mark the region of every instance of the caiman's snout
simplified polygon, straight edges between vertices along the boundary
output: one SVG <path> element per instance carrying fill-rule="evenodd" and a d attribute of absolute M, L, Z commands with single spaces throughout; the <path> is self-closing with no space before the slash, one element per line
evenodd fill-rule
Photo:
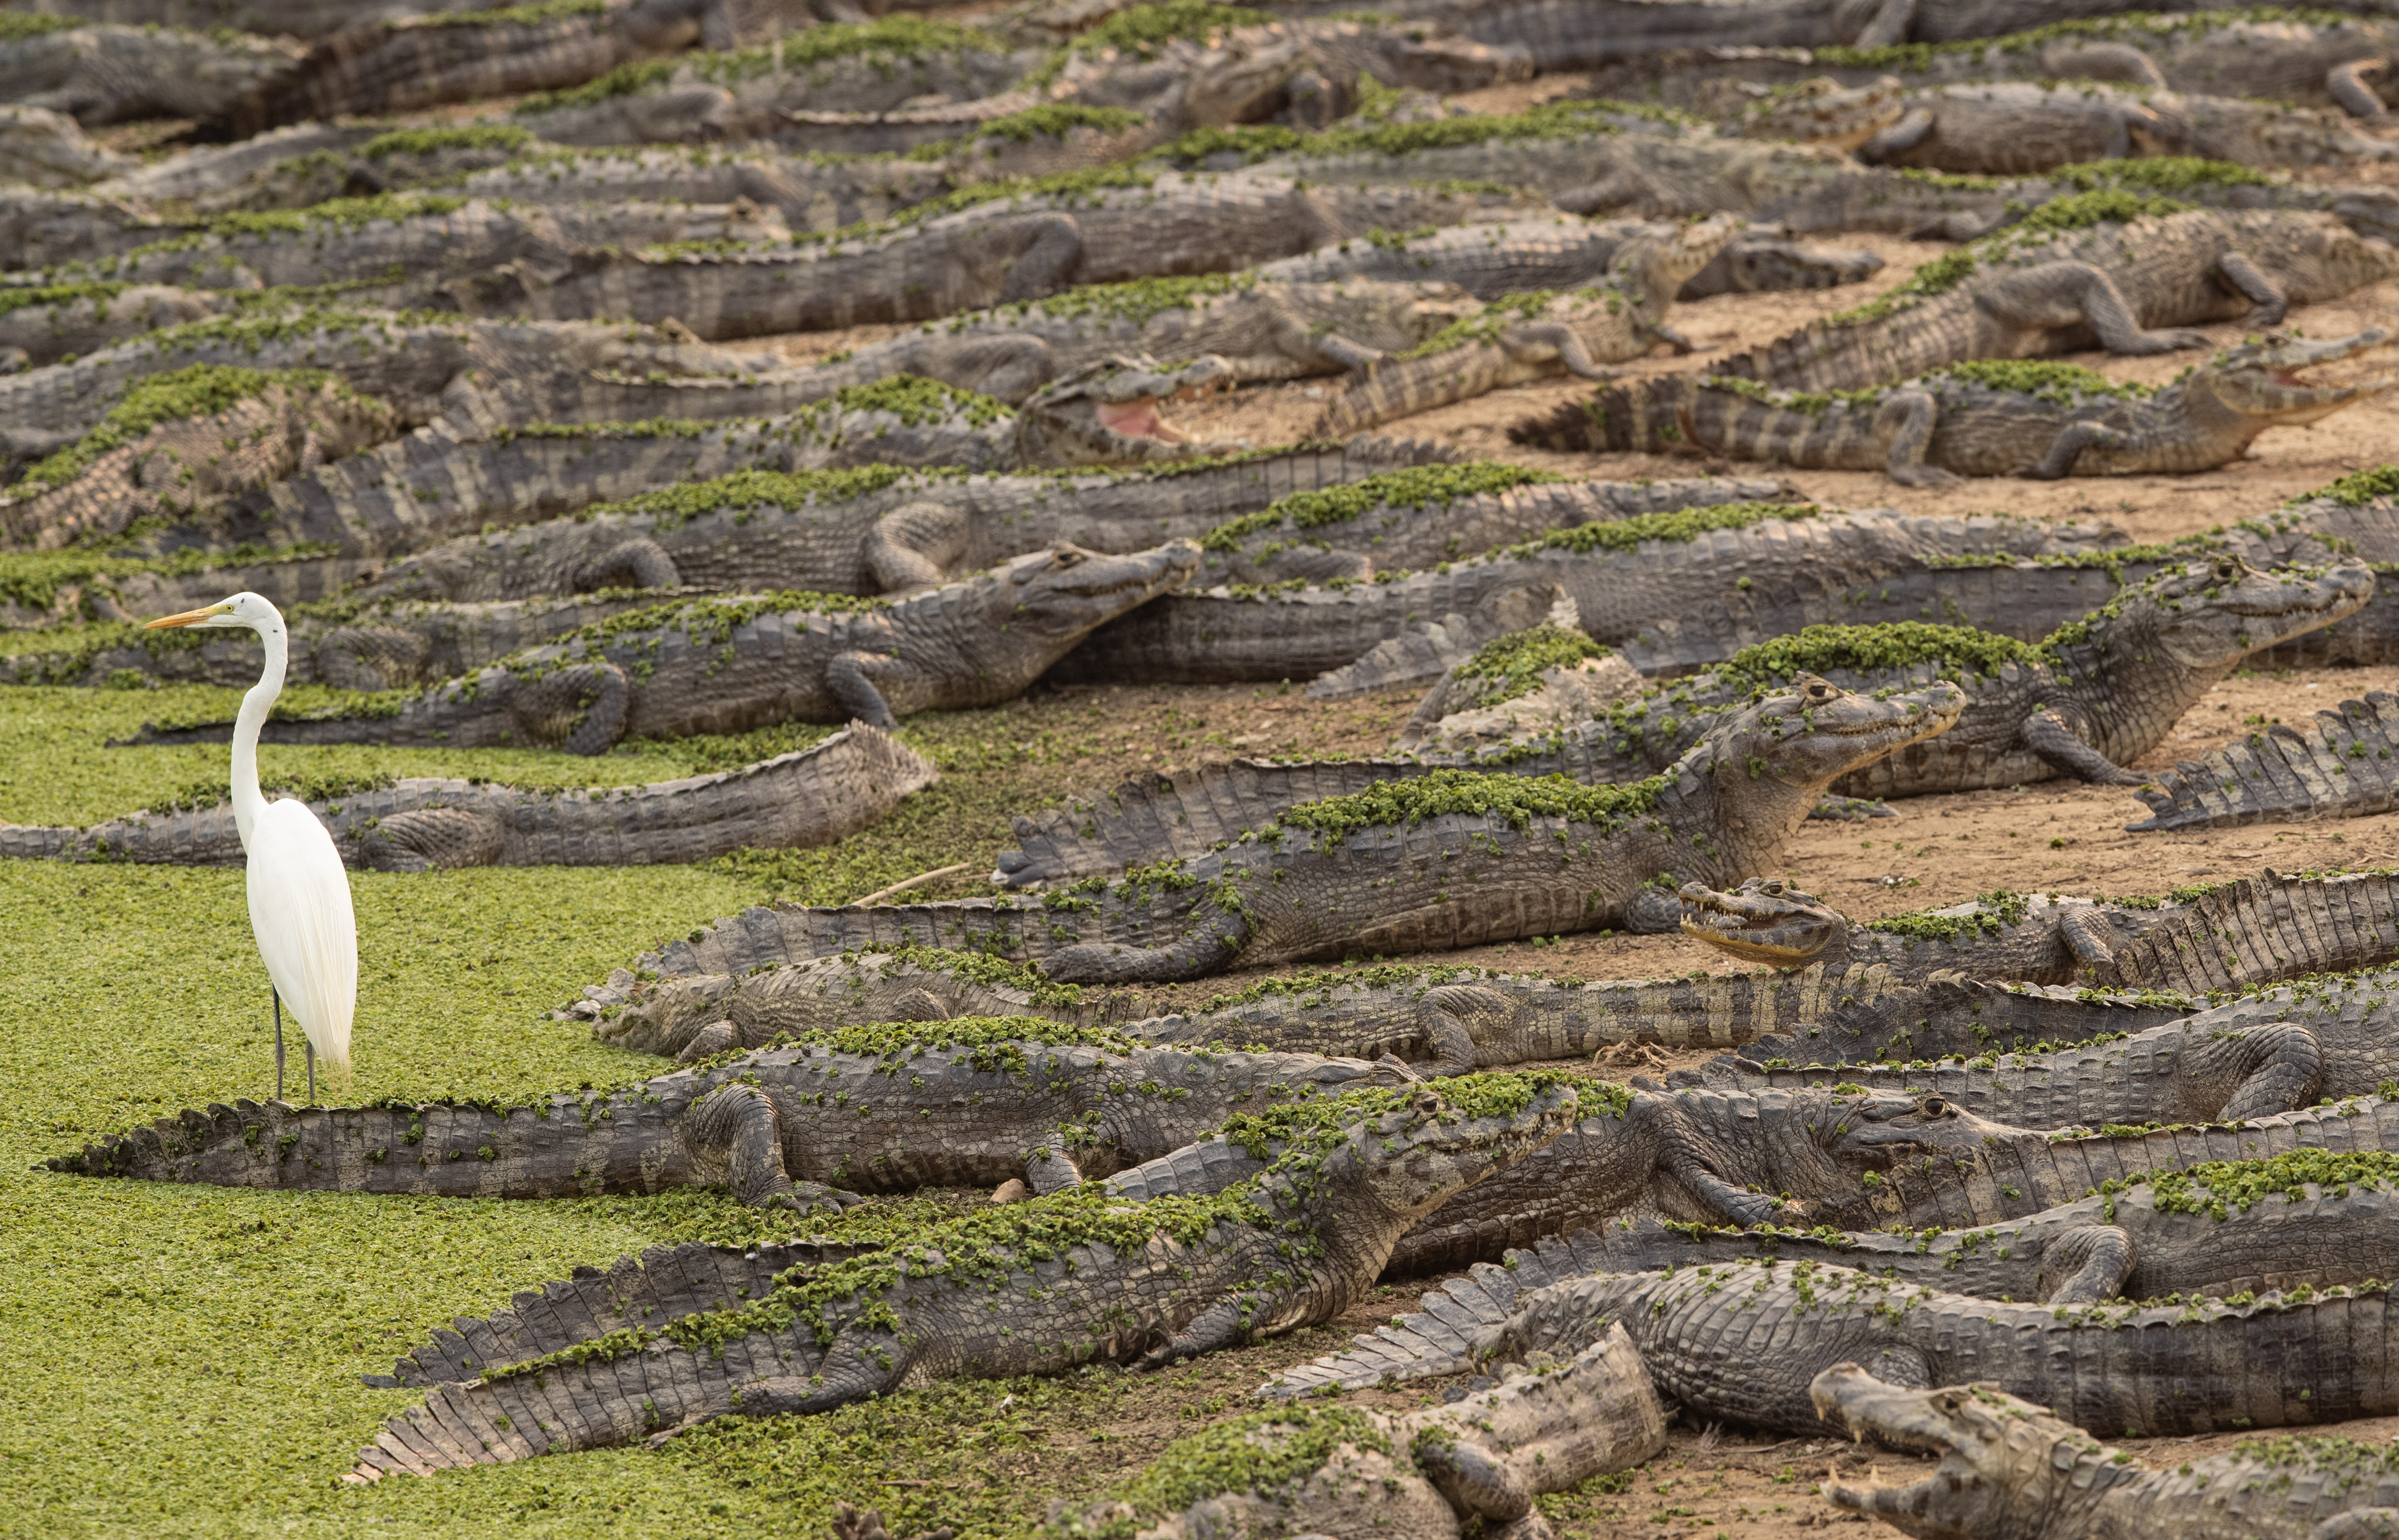
<path fill-rule="evenodd" d="M 1837 1363 L 1816 1375 L 1809 1390 L 1818 1416 L 1893 1447 L 1939 1453 L 1942 1461 L 1931 1476 L 1903 1487 L 1828 1485 L 1823 1493 L 1835 1506 L 1878 1518 L 1923 1540 L 1988 1540 L 1988 1536 L 2040 1533 L 2062 1497 L 2088 1490 L 2092 1472 L 2114 1456 L 2094 1439 L 2040 1409 L 1987 1385 L 1910 1390 L 1880 1381 L 1856 1363 Z"/>
<path fill-rule="evenodd" d="M 1677 892 L 1681 906 L 1680 930 L 1744 960 L 1785 967 L 1803 966 L 1845 929 L 1846 922 L 1813 898 L 1773 879 L 1752 879 L 1733 893 L 1719 892 L 1698 883 L 1686 883 Z"/>
<path fill-rule="evenodd" d="M 2310 374 L 2388 346 L 2392 338 L 2389 330 L 2375 328 L 2349 336 L 2320 341 L 2278 337 L 2235 348 L 2219 357 L 2211 368 L 2218 396 L 2242 412 L 2310 421 L 2391 388 L 2399 377 L 2387 372 L 2354 381 L 2311 378 Z"/>

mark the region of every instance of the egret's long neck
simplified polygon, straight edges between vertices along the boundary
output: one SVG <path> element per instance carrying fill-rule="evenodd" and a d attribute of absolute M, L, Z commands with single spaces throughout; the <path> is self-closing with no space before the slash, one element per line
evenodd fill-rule
<path fill-rule="evenodd" d="M 246 853 L 255 823 L 264 806 L 257 768 L 257 748 L 264 724 L 284 684 L 288 659 L 288 641 L 283 628 L 279 624 L 260 630 L 265 655 L 260 682 L 246 694 L 236 723 L 231 756 L 231 791 L 238 836 Z"/>

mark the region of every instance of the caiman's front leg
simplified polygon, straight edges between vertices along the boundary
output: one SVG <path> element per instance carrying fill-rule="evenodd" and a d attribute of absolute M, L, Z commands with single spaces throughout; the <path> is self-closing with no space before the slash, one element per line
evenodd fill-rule
<path fill-rule="evenodd" d="M 1976 305 L 1998 321 L 2023 329 L 2057 330 L 2087 323 L 2108 351 L 2121 355 L 2143 356 L 2210 344 L 2205 333 L 2192 329 L 2143 330 L 2114 278 L 2092 263 L 2063 261 L 2042 263 L 1999 279 L 1976 296 Z"/>
<path fill-rule="evenodd" d="M 1040 964 L 1043 973 L 1054 981 L 1082 983 L 1173 982 L 1200 978 L 1225 969 L 1239 955 L 1249 935 L 1245 917 L 1212 902 L 1196 914 L 1192 927 L 1180 940 L 1164 948 L 1144 948 L 1106 942 L 1088 943 L 1064 948 Z"/>
<path fill-rule="evenodd" d="M 753 1086 L 732 1084 L 716 1087 L 688 1113 L 685 1138 L 697 1161 L 724 1160 L 735 1196 L 745 1205 L 807 1213 L 820 1205 L 836 1212 L 846 1206 L 864 1201 L 861 1196 L 817 1182 L 793 1183 L 785 1170 L 778 1112 L 769 1095 Z"/>
<path fill-rule="evenodd" d="M 2056 707 L 2044 707 L 2029 715 L 2019 729 L 2020 743 L 2059 772 L 2097 785 L 2142 785 L 2148 777 L 2116 765 L 2087 740 Z"/>
<path fill-rule="evenodd" d="M 1862 48 L 1895 46 L 1908 41 L 1920 0 L 1884 0 L 1883 4 L 1857 36 L 1852 46 Z"/>
<path fill-rule="evenodd" d="M 1908 111 L 1896 122 L 1875 133 L 1853 152 L 1856 158 L 1868 164 L 1882 164 L 1890 158 L 1914 149 L 1931 135 L 1935 126 L 1935 117 L 1927 108 L 1918 107 Z"/>
<path fill-rule="evenodd" d="M 1963 478 L 1927 462 L 1925 457 L 1938 419 L 1939 403 L 1928 391 L 1909 390 L 1893 393 L 1877 410 L 1875 431 L 1888 445 L 1887 474 L 1903 485 L 1923 488 L 1944 487 L 1959 483 Z"/>
<path fill-rule="evenodd" d="M 1143 1354 L 1132 1366 L 1137 1371 L 1150 1371 L 1165 1367 L 1179 1359 L 1195 1358 L 1209 1352 L 1244 1344 L 1250 1338 L 1250 1324 L 1261 1307 L 1261 1302 L 1243 1292 L 1222 1298 L 1200 1313 L 1180 1332 Z"/>
<path fill-rule="evenodd" d="M 1519 1520 L 1532 1511 L 1534 1493 L 1522 1478 L 1499 1463 L 1486 1450 L 1475 1444 L 1420 1436 L 1412 1452 L 1416 1466 L 1458 1513 L 1504 1521 Z"/>
<path fill-rule="evenodd" d="M 2103 979 L 2119 971 L 2113 947 L 2113 933 L 2104 911 L 2094 908 L 2066 911 L 2058 919 L 2059 935 L 2087 974 L 2094 970 Z"/>
<path fill-rule="evenodd" d="M 2070 477 L 2082 452 L 2089 447 L 2123 448 L 2130 442 L 2127 436 L 2120 430 L 2108 425 L 2091 421 L 2076 421 L 2061 430 L 2041 460 L 2024 473 L 2028 479 L 2055 480 Z"/>
<path fill-rule="evenodd" d="M 897 721 L 883 693 L 882 684 L 906 677 L 913 669 L 904 660 L 890 655 L 854 650 L 836 655 L 825 667 L 825 683 L 837 705 L 852 718 L 887 730 L 897 728 Z"/>
<path fill-rule="evenodd" d="M 2379 59 L 2352 61 L 2333 67 L 2327 73 L 2324 83 L 2326 91 L 2342 109 L 2356 117 L 2379 124 L 2389 116 L 2388 109 L 2377 91 L 2367 83 L 2366 76 L 2383 74 L 2386 62 Z"/>

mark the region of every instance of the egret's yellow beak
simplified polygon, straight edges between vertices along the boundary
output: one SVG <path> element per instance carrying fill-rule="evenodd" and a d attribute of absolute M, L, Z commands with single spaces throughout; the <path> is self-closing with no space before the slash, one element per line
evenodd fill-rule
<path fill-rule="evenodd" d="M 145 624 L 144 628 L 180 628 L 194 625 L 230 611 L 230 604 L 221 603 L 160 618 Z"/>

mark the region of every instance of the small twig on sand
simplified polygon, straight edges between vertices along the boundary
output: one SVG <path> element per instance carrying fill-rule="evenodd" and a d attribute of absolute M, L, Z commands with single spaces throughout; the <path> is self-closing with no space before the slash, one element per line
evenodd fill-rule
<path fill-rule="evenodd" d="M 924 872 L 871 893 L 854 901 L 854 906 L 867 906 L 898 894 L 969 870 L 970 863 L 957 863 Z"/>

